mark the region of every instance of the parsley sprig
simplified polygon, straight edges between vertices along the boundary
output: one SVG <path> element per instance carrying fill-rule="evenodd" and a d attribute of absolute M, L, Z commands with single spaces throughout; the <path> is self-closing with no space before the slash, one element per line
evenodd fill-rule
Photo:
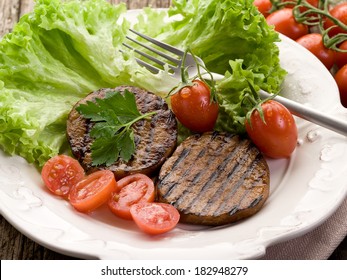
<path fill-rule="evenodd" d="M 76 109 L 81 115 L 95 123 L 90 132 L 90 136 L 94 138 L 94 140 L 91 146 L 92 165 L 96 166 L 105 164 L 108 167 L 120 158 L 127 162 L 130 160 L 135 151 L 134 130 L 131 128 L 133 124 L 142 119 L 146 119 L 157 112 L 151 112 L 144 114 L 142 114 L 138 111 L 134 94 L 127 90 L 124 90 L 124 92 L 114 91 L 107 92 L 105 98 L 96 98 L 94 102 L 88 101 L 84 104 L 80 104 Z"/>

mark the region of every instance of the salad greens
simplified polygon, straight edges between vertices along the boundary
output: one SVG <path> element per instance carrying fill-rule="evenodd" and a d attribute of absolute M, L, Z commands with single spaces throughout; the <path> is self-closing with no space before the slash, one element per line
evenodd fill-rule
<path fill-rule="evenodd" d="M 65 132 L 67 116 L 73 105 L 92 91 L 106 87 L 110 88 L 125 84 L 139 86 L 164 97 L 177 83 L 165 70 L 157 74 L 153 74 L 136 63 L 133 52 L 126 50 L 122 45 L 131 23 L 123 17 L 127 10 L 125 4 L 113 5 L 104 0 L 67 1 L 51 0 L 37 0 L 33 12 L 22 17 L 11 33 L 5 35 L 0 42 L 0 147 L 8 153 L 21 155 L 29 162 L 42 166 L 46 160 L 67 148 Z M 277 33 L 267 26 L 265 19 L 258 12 L 250 0 L 173 0 L 173 5 L 168 11 L 146 8 L 137 19 L 134 29 L 183 49 L 190 47 L 194 54 L 203 58 L 210 71 L 225 74 L 226 78 L 217 83 L 218 99 L 222 110 L 216 128 L 240 133 L 244 132 L 243 121 L 249 107 L 245 98 L 250 92 L 248 82 L 257 89 L 260 87 L 271 92 L 278 92 L 286 72 L 279 66 L 278 49 L 274 42 L 279 40 Z"/>

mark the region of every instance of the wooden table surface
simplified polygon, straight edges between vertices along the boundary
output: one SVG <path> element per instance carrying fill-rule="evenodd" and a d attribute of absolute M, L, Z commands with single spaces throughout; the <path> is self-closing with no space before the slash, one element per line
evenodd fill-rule
<path fill-rule="evenodd" d="M 8 260 L 12 259 L 17 260 L 23 259 L 27 260 L 68 259 L 74 259 L 72 258 L 52 251 L 38 244 L 25 236 L 18 231 L 1 216 L 0 217 L 0 260 Z M 13 24 L 17 22 L 20 17 L 31 10 L 34 4 L 34 0 L 0 0 L 0 35 L 4 34 L 11 31 Z M 165 8 L 170 6 L 170 0 L 129 0 L 123 1 L 119 0 L 108 1 L 114 4 L 125 2 L 129 9 L 136 9 L 148 6 Z M 332 255 L 330 259 L 347 259 L 347 240 L 345 239 Z"/>

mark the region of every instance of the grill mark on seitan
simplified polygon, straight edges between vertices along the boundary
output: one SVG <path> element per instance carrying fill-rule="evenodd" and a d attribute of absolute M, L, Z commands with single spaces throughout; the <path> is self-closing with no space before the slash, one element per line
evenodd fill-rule
<path fill-rule="evenodd" d="M 195 196 L 193 200 L 184 202 L 189 207 L 180 206 L 182 211 L 190 212 L 192 208 L 198 214 L 208 214 L 206 213 L 201 213 L 208 205 L 211 207 L 216 206 L 222 195 L 226 192 L 230 192 L 230 187 L 234 184 L 232 180 L 235 180 L 238 176 L 242 174 L 243 170 L 243 164 L 246 158 L 248 157 L 247 152 L 249 149 L 249 141 L 243 140 L 240 144 L 236 146 L 226 158 L 220 156 L 219 159 L 224 161 L 222 163 L 216 166 L 218 167 L 213 170 L 212 175 L 205 184 L 203 180 L 201 183 L 204 184 L 200 191 L 198 196 Z M 228 175 L 224 170 L 225 170 L 231 170 Z M 220 187 L 211 187 L 214 185 Z"/>
<path fill-rule="evenodd" d="M 141 131 L 143 131 L 144 130 L 145 120 L 142 119 L 133 125 L 133 127 L 136 132 L 135 134 L 134 132 L 134 139 L 135 145 L 136 147 L 141 144 L 140 143 L 142 139 L 142 138 L 140 135 Z M 142 114 L 150 110 L 147 102 L 145 102 L 146 96 L 144 95 L 139 95 L 136 97 L 139 110 Z"/>
<path fill-rule="evenodd" d="M 177 201 L 174 205 L 179 205 L 179 207 L 184 213 L 185 211 L 189 212 L 189 209 L 196 206 L 196 204 L 200 204 L 201 200 L 209 201 L 209 192 L 216 188 L 211 188 L 218 178 L 220 178 L 223 173 L 223 171 L 230 161 L 232 161 L 236 153 L 235 148 L 231 151 L 226 159 L 220 155 L 229 152 L 227 146 L 220 145 L 219 149 L 214 158 L 209 160 L 208 170 L 201 168 L 199 174 L 199 181 L 195 180 L 192 184 L 187 185 L 187 193 L 183 194 Z M 211 174 L 208 172 L 217 165 L 217 168 L 213 170 Z M 194 192 L 190 192 L 190 190 L 194 190 Z M 237 149 L 240 147 L 236 147 L 236 151 Z M 203 198 L 206 197 L 206 199 Z"/>
<path fill-rule="evenodd" d="M 146 124 L 149 126 L 149 133 L 147 133 L 146 146 L 145 150 L 147 155 L 147 159 L 150 158 L 154 158 L 152 157 L 156 155 L 156 149 L 154 152 L 153 149 L 156 146 L 152 144 L 155 143 L 154 135 L 157 133 L 157 126 L 155 125 L 157 121 L 157 118 L 155 114 L 153 117 L 152 115 L 151 121 Z"/>
<path fill-rule="evenodd" d="M 253 207 L 252 208 L 256 206 L 256 204 L 257 206 L 259 202 L 263 199 L 263 195 L 261 195 L 257 197 L 249 204 L 249 207 Z"/>
<path fill-rule="evenodd" d="M 248 194 L 250 193 L 251 189 L 254 191 L 254 185 L 250 188 L 245 188 L 245 178 L 247 179 L 253 172 L 258 163 L 258 153 L 257 157 L 249 163 L 250 165 L 244 168 L 239 172 L 244 172 L 243 176 L 241 176 L 237 182 L 230 182 L 230 186 L 235 186 L 229 193 L 225 192 L 226 196 L 220 196 L 223 198 L 220 203 L 217 204 L 218 208 L 214 209 L 213 208 L 207 209 L 202 213 L 205 215 L 213 215 L 217 216 L 227 212 L 230 207 L 234 206 L 239 210 L 244 209 L 250 206 L 251 202 L 243 206 L 245 207 L 240 207 L 245 198 L 248 198 Z M 230 199 L 235 196 L 239 198 L 234 201 Z M 236 206 L 234 202 L 238 202 Z M 213 203 L 210 205 L 214 205 Z M 232 206 L 231 204 L 232 201 Z"/>
<path fill-rule="evenodd" d="M 181 153 L 179 158 L 173 163 L 172 170 L 175 171 L 177 166 L 189 155 L 189 149 L 183 149 L 182 153 Z M 175 185 L 179 182 L 177 181 L 170 185 L 169 184 L 161 185 L 162 189 L 164 189 L 163 196 L 166 197 L 170 195 L 172 189 L 174 189 Z M 172 173 L 168 172 L 162 179 L 163 181 L 168 179 L 169 176 L 173 174 L 173 171 Z M 172 160 L 172 158 L 170 159 L 169 157 L 168 161 Z M 182 178 L 183 177 L 179 178 L 182 179 Z M 186 171 L 187 172 L 188 168 Z M 165 188 L 166 186 L 166 190 Z"/>
<path fill-rule="evenodd" d="M 187 178 L 191 172 L 191 171 L 194 167 L 193 165 L 189 165 L 187 168 L 183 169 L 184 171 L 184 173 L 179 176 L 175 176 L 173 183 L 171 184 L 166 184 L 163 186 L 168 186 L 169 188 L 165 195 L 163 196 L 167 199 L 170 199 L 171 196 L 176 196 L 176 197 L 180 195 L 181 194 L 177 192 L 180 190 L 176 188 L 177 186 L 179 187 L 181 183 L 187 180 Z M 203 150 L 196 156 L 195 160 L 199 159 L 205 152 L 205 150 Z M 187 159 L 189 154 L 190 150 L 186 150 L 187 152 L 187 157 L 184 158 Z M 175 167 L 179 168 L 179 164 Z M 185 164 L 181 161 L 179 161 L 183 164 Z M 175 180 L 175 177 L 176 178 L 178 179 Z"/>
<path fill-rule="evenodd" d="M 85 123 L 85 130 L 86 132 L 83 137 L 83 143 L 86 143 L 86 145 L 82 146 L 79 150 L 79 151 L 83 151 L 82 155 L 81 153 L 81 158 L 83 161 L 85 160 L 87 155 L 86 154 L 89 150 L 90 152 L 91 141 L 92 141 L 90 136 L 90 132 L 93 126 L 91 122 L 92 121 L 86 120 Z"/>
<path fill-rule="evenodd" d="M 153 141 L 150 140 L 152 139 L 148 139 L 148 135 L 153 133 L 151 132 L 153 132 L 150 127 L 148 121 L 142 120 L 139 122 L 134 124 L 133 128 L 135 129 L 135 133 L 133 134 L 137 135 L 137 142 L 135 142 L 137 151 L 138 150 L 142 150 L 144 147 L 145 153 L 141 153 L 141 157 L 138 159 L 144 164 L 150 164 L 148 161 L 148 154 L 152 147 L 151 148 Z M 153 111 L 158 109 L 159 108 L 154 108 L 153 104 L 150 99 L 148 95 L 142 94 L 138 94 L 135 96 L 139 109 L 139 110 L 142 114 L 148 112 Z M 150 162 L 151 161 L 155 159 L 150 158 Z M 137 157 L 133 158 L 137 160 Z"/>
<path fill-rule="evenodd" d="M 141 160 L 143 164 L 149 166 L 153 162 L 160 160 L 162 154 L 165 152 L 163 147 L 155 143 L 166 141 L 167 135 L 164 136 L 160 134 L 160 128 L 163 124 L 163 120 L 161 115 L 156 114 L 151 116 L 151 120 L 147 122 L 141 126 L 142 130 L 146 129 L 146 133 L 141 133 L 143 137 L 140 138 L 143 142 L 143 147 L 145 147 L 145 152 L 141 156 Z M 158 111 L 164 109 L 168 109 L 167 105 L 165 104 L 163 100 L 150 98 L 149 95 L 145 95 L 143 99 L 144 107 L 142 114 L 143 113 L 151 111 Z M 171 114 L 166 114 L 170 121 L 166 121 L 166 124 L 170 124 L 172 120 L 171 118 Z"/>

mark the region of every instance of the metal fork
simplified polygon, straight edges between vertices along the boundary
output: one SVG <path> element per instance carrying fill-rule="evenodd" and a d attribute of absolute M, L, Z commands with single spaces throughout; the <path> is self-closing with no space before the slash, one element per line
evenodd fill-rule
<path fill-rule="evenodd" d="M 126 36 L 127 39 L 140 46 L 161 57 L 161 60 L 156 57 L 131 46 L 125 43 L 123 45 L 133 50 L 140 55 L 153 63 L 149 63 L 142 59 L 136 58 L 137 62 L 152 72 L 157 73 L 162 70 L 166 64 L 169 68 L 171 73 L 175 78 L 180 79 L 181 75 L 181 69 L 185 52 L 172 46 L 140 33 L 132 29 L 128 29 L 133 33 L 160 48 L 166 51 L 165 52 L 141 42 L 129 36 Z M 347 122 L 336 118 L 332 116 L 326 115 L 316 110 L 284 97 L 276 95 L 274 98 L 272 94 L 260 89 L 259 96 L 263 100 L 272 96 L 274 100 L 286 106 L 291 113 L 301 118 L 341 134 L 347 137 Z M 190 54 L 186 53 L 184 68 L 189 66 L 189 76 L 193 76 L 197 74 L 198 71 L 197 66 L 197 62 L 202 65 L 205 65 L 202 59 L 198 57 L 194 57 Z M 223 78 L 221 74 L 212 73 L 213 79 L 218 80 Z M 210 79 L 210 75 L 205 75 L 204 79 Z"/>

